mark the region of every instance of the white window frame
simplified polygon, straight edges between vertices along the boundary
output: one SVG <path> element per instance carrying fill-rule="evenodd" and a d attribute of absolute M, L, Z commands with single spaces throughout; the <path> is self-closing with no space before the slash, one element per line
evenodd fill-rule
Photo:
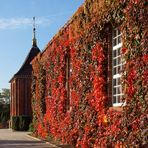
<path fill-rule="evenodd" d="M 122 73 L 118 71 L 122 69 L 122 68 L 125 63 L 123 60 L 121 53 L 121 49 L 123 44 L 121 38 L 122 33 L 120 33 L 118 28 L 116 28 L 113 30 L 112 41 L 112 102 L 113 106 L 121 106 L 125 104 L 120 100 L 123 95 L 124 95 L 122 91 L 122 89 L 121 82 L 117 82 L 120 80 L 121 80 Z M 116 35 L 113 34 L 116 32 Z M 115 85 L 114 83 L 115 80 Z M 114 44 L 115 42 L 115 46 Z M 114 91 L 115 89 L 115 93 Z M 114 98 L 115 97 L 117 98 Z"/>

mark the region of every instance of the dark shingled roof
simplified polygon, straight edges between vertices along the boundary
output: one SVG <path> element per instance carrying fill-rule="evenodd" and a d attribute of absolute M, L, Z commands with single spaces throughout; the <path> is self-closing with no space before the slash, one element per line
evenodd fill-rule
<path fill-rule="evenodd" d="M 14 75 L 9 82 L 11 82 L 16 76 L 27 75 L 31 75 L 32 71 L 32 67 L 31 62 L 36 55 L 37 57 L 37 55 L 40 51 L 40 49 L 35 45 L 33 45 L 31 49 L 30 50 L 30 51 L 27 56 L 23 64 L 16 74 L 14 74 Z"/>

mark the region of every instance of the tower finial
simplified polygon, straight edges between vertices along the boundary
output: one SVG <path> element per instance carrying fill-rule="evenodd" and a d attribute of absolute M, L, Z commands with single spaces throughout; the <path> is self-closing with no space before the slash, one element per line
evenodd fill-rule
<path fill-rule="evenodd" d="M 37 46 L 37 43 L 35 33 L 36 33 L 35 30 L 36 32 L 35 23 L 35 17 L 33 17 L 33 35 L 32 46 Z"/>

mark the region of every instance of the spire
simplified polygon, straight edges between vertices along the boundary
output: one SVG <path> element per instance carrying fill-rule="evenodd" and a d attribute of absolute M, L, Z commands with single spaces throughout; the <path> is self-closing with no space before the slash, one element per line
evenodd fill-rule
<path fill-rule="evenodd" d="M 33 17 L 33 33 L 32 46 L 38 47 L 37 46 L 37 42 L 35 34 L 36 33 L 35 30 L 36 32 L 35 23 L 35 17 Z"/>

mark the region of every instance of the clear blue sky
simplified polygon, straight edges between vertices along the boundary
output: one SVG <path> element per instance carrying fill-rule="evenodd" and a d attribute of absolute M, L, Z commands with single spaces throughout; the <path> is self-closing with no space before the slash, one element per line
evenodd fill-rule
<path fill-rule="evenodd" d="M 36 36 L 39 49 L 43 50 L 46 45 L 51 39 L 58 31 L 69 19 L 78 8 L 85 0 L 0 0 L 0 90 L 3 88 L 10 88 L 10 84 L 8 82 L 11 78 L 19 69 L 23 63 L 25 58 L 30 50 L 32 43 L 32 19 L 35 15 L 37 24 L 36 27 Z"/>

